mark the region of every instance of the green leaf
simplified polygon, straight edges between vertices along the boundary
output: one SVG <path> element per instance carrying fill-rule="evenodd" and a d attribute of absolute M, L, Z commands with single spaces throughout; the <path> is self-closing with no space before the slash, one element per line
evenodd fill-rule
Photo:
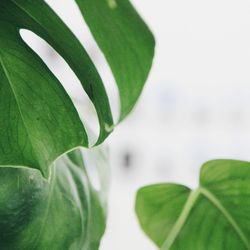
<path fill-rule="evenodd" d="M 20 28 L 31 30 L 49 43 L 66 61 L 76 74 L 96 108 L 100 124 L 100 134 L 97 144 L 102 142 L 112 130 L 106 128 L 114 126 L 108 100 L 102 81 L 89 57 L 79 42 L 67 27 L 49 7 L 43 0 L 34 1 L 20 0 L 2 0 L 0 4 L 0 107 L 1 118 L 0 123 L 0 165 L 22 165 L 40 169 L 44 175 L 48 175 L 48 166 L 52 164 L 55 159 L 67 151 L 79 146 L 89 146 L 85 130 L 70 99 L 60 84 L 43 62 L 25 43 L 21 38 L 19 32 Z"/>
<path fill-rule="evenodd" d="M 193 191 L 184 186 L 175 184 L 161 184 L 144 187 L 138 191 L 136 203 L 136 211 L 141 225 L 146 234 L 163 250 L 172 249 L 181 249 L 190 250 L 197 249 L 201 250 L 210 249 L 216 250 L 233 249 L 250 249 L 250 163 L 246 162 L 230 160 L 216 160 L 205 163 L 201 169 L 200 182 L 200 187 Z"/>
<path fill-rule="evenodd" d="M 77 76 L 90 99 L 94 105 L 99 119 L 100 129 L 99 138 L 97 144 L 99 144 L 104 141 L 107 136 L 112 132 L 113 122 L 111 111 L 107 95 L 102 81 L 93 63 L 85 50 L 77 39 L 70 30 L 43 0 L 30 1 L 24 0 L 1 0 L 3 11 L 2 15 L 4 20 L 7 20 L 15 25 L 19 28 L 24 28 L 32 31 L 45 40 L 62 56 Z"/>
<path fill-rule="evenodd" d="M 113 130 L 114 125 L 108 98 L 102 81 L 95 67 L 87 53 L 79 42 L 69 29 L 43 0 L 0 0 L 0 7 L 0 184 L 0 249 L 7 250 L 11 249 L 54 250 L 97 250 L 105 229 L 106 213 L 107 171 L 102 164 L 98 171 L 101 177 L 100 184 L 100 191 L 95 190 L 89 179 L 81 153 L 77 148 L 82 147 L 88 147 L 88 136 L 76 110 L 70 98 L 58 80 L 41 59 L 22 39 L 20 35 L 20 29 L 26 29 L 35 33 L 53 47 L 63 58 L 79 79 L 83 88 L 95 107 L 99 119 L 100 131 L 96 145 L 102 143 Z M 93 25 L 99 25 L 96 31 L 107 36 L 106 42 L 95 33 L 97 41 L 100 45 L 110 64 L 117 81 L 120 92 L 122 107 L 120 119 L 124 118 L 133 107 L 139 95 L 146 80 L 152 62 L 154 41 L 151 33 L 132 7 L 128 1 L 120 2 L 110 1 L 105 3 L 102 13 L 109 25 L 103 25 L 98 12 L 90 13 L 91 7 L 86 10 L 88 16 L 95 15 L 97 22 Z M 102 7 L 102 3 L 89 2 L 93 5 Z M 100 158 L 107 162 L 106 156 L 99 153 Z M 110 51 L 109 42 L 115 50 Z M 88 23 L 92 28 L 92 21 L 88 19 Z M 115 11 L 110 13 L 110 8 Z"/>
<path fill-rule="evenodd" d="M 0 165 L 20 166 L 20 165 L 32 167 L 41 170 L 46 177 L 49 171 L 48 167 L 53 163 L 56 158 L 66 151 L 80 145 L 87 146 L 87 137 L 85 131 L 77 113 L 70 99 L 58 81 L 48 69 L 37 55 L 26 45 L 21 40 L 17 29 L 8 23 L 0 22 L 0 94 L 0 112 L 1 116 L 0 123 Z"/>
<path fill-rule="evenodd" d="M 115 77 L 119 91 L 121 103 L 121 108 L 120 121 L 132 110 L 142 90 L 148 75 L 151 66 L 154 53 L 154 38 L 148 28 L 128 0 L 75 0 L 77 3 L 94 37 L 105 56 Z"/>
<path fill-rule="evenodd" d="M 28 168 L 0 168 L 0 249 L 6 250 L 13 249 L 24 249 L 43 250 L 47 249 L 60 250 L 97 250 L 105 228 L 106 207 L 102 200 L 100 193 L 95 190 L 90 183 L 82 160 L 80 151 L 76 150 L 56 161 L 52 168 L 51 174 L 48 180 L 44 179 L 41 175 L 39 171 Z"/>
<path fill-rule="evenodd" d="M 96 109 L 100 126 L 100 132 L 97 144 L 101 144 L 112 131 L 114 126 L 108 98 L 102 81 L 93 63 L 80 43 L 68 28 L 46 3 L 42 0 L 33 1 L 29 0 L 1 0 L 0 5 L 0 111 L 1 116 L 0 123 L 0 165 L 17 166 L 21 165 L 39 169 L 46 177 L 49 171 L 48 167 L 62 154 L 74 148 L 81 146 L 88 147 L 88 141 L 86 132 L 70 99 L 58 81 L 36 53 L 31 50 L 21 38 L 19 33 L 20 29 L 26 29 L 32 31 L 50 44 L 65 60 L 75 73 Z M 141 91 L 147 77 L 152 62 L 154 47 L 154 41 L 153 36 L 128 1 L 77 1 L 82 11 L 84 7 L 84 15 L 98 43 L 106 56 L 116 78 L 120 93 L 122 106 L 121 119 L 132 109 Z"/>

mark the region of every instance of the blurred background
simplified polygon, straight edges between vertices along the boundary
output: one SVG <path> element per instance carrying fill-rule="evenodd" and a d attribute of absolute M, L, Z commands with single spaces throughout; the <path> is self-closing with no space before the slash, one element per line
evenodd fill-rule
<path fill-rule="evenodd" d="M 106 234 L 102 242 L 101 250 L 156 250 L 154 246 L 141 231 L 134 213 L 134 203 L 136 191 L 141 186 L 158 182 L 175 182 L 185 184 L 191 187 L 197 187 L 200 167 L 207 160 L 220 158 L 250 160 L 250 39 L 250 2 L 246 0 L 212 0 L 208 1 L 192 0 L 132 0 L 134 5 L 150 27 L 154 34 L 157 42 L 156 53 L 153 68 L 143 93 L 135 109 L 127 119 L 120 125 L 116 129 L 107 141 L 110 148 L 110 155 L 112 178 L 109 200 L 109 216 Z M 113 78 L 105 60 L 92 37 L 77 8 L 72 0 L 46 0 L 72 30 L 86 48 L 96 65 L 105 83 L 115 116 L 119 116 L 118 94 Z M 67 91 L 73 98 L 79 111 L 96 131 L 98 129 L 96 117 L 92 105 L 83 93 L 80 83 L 61 57 L 43 41 L 28 31 L 22 31 L 22 36 L 30 45 L 40 55 L 63 84 Z"/>

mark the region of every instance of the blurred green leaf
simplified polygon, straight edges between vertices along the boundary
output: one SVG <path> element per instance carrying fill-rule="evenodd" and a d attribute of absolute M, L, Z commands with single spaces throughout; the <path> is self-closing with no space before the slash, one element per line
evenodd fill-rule
<path fill-rule="evenodd" d="M 41 175 L 39 171 L 28 168 L 0 168 L 0 249 L 6 250 L 15 249 L 26 249 L 43 250 L 47 249 L 60 250 L 78 250 L 82 249 L 87 250 L 97 250 L 105 228 L 106 207 L 102 200 L 101 194 L 93 188 L 87 176 L 85 167 L 82 160 L 80 151 L 76 150 L 56 161 L 52 168 L 51 175 L 47 181 Z M 79 165 L 75 165 L 77 161 Z"/>
<path fill-rule="evenodd" d="M 202 168 L 200 178 L 200 187 L 193 191 L 184 186 L 175 184 L 161 184 L 144 187 L 138 191 L 136 203 L 136 211 L 141 225 L 146 234 L 155 242 L 160 249 L 164 250 L 171 249 L 200 250 L 211 249 L 216 250 L 235 249 L 239 250 L 250 249 L 250 163 L 246 162 L 230 160 L 216 160 L 206 163 Z"/>

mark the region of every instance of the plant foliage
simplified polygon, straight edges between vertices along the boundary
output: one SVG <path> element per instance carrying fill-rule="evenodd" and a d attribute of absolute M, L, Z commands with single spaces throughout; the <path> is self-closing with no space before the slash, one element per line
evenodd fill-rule
<path fill-rule="evenodd" d="M 148 186 L 143 188 L 138 191 L 136 203 L 136 210 L 141 226 L 145 232 L 155 243 L 161 250 L 176 249 L 194 250 L 195 249 L 204 250 L 211 249 L 216 250 L 235 249 L 239 250 L 250 249 L 250 163 L 241 161 L 229 160 L 214 160 L 203 165 L 200 176 L 200 187 L 192 191 L 186 186 L 174 184 L 161 184 Z"/>
<path fill-rule="evenodd" d="M 51 249 L 55 250 L 70 249 L 88 249 L 92 250 L 97 249 L 105 227 L 105 211 L 99 193 L 94 190 L 89 181 L 78 147 L 89 147 L 88 136 L 71 99 L 57 79 L 42 60 L 22 39 L 20 35 L 20 29 L 26 29 L 35 33 L 53 47 L 64 59 L 77 76 L 96 110 L 100 127 L 100 132 L 96 145 L 102 143 L 108 135 L 113 131 L 114 125 L 109 102 L 103 82 L 90 58 L 84 48 L 70 30 L 48 5 L 42 0 L 0 0 L 0 168 L 0 244 L 0 249 Z M 119 91 L 121 103 L 120 121 L 129 113 L 134 106 L 142 90 L 151 66 L 154 50 L 154 40 L 152 34 L 136 12 L 128 0 L 75 0 L 79 7 L 93 35 L 104 54 L 114 74 Z M 73 153 L 64 154 L 74 149 Z"/>

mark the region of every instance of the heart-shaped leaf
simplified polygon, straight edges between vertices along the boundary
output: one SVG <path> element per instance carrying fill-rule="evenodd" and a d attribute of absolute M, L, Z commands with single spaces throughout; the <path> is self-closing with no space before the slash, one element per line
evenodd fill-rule
<path fill-rule="evenodd" d="M 15 249 L 43 250 L 47 249 L 60 250 L 97 250 L 105 228 L 105 213 L 106 209 L 99 192 L 94 189 L 90 183 L 81 156 L 80 151 L 77 150 L 62 157 L 51 167 L 51 174 L 48 180 L 44 179 L 39 171 L 28 168 L 0 168 L 0 249 L 6 250 Z"/>
<path fill-rule="evenodd" d="M 215 160 L 207 163 L 202 167 L 200 179 L 200 187 L 192 191 L 187 187 L 175 184 L 161 184 L 144 187 L 138 191 L 136 205 L 136 211 L 141 225 L 146 234 L 163 250 L 172 249 L 181 250 L 179 249 L 192 250 L 196 249 L 203 250 L 211 249 L 216 250 L 235 249 L 239 250 L 250 249 L 250 163 L 246 162 L 230 160 Z"/>

